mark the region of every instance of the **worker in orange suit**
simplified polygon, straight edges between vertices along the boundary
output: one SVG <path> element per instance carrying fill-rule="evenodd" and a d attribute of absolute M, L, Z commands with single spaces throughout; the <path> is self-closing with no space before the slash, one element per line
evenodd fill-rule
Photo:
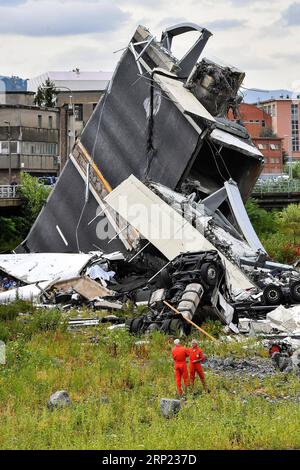
<path fill-rule="evenodd" d="M 189 350 L 185 347 L 180 345 L 180 340 L 176 339 L 174 342 L 175 346 L 172 351 L 172 355 L 174 362 L 175 377 L 178 394 L 182 397 L 183 393 L 181 383 L 182 378 L 186 389 L 189 385 L 189 378 L 187 366 L 186 359 L 189 355 Z"/>
<path fill-rule="evenodd" d="M 197 373 L 203 385 L 205 391 L 209 391 L 207 386 L 206 383 L 204 373 L 201 364 L 205 359 L 205 357 L 201 349 L 198 345 L 198 342 L 194 339 L 191 344 L 192 347 L 189 350 L 190 364 L 189 362 L 190 372 L 191 383 L 194 387 L 195 375 Z"/>

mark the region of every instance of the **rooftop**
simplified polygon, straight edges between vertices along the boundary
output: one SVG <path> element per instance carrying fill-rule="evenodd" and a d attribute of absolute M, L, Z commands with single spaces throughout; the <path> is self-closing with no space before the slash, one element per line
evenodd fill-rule
<path fill-rule="evenodd" d="M 78 69 L 71 71 L 49 71 L 43 74 L 33 78 L 28 81 L 28 90 L 36 92 L 38 87 L 44 83 L 48 78 L 55 83 L 57 87 L 67 87 L 74 91 L 104 91 L 112 77 L 112 72 L 94 71 L 81 71 Z"/>

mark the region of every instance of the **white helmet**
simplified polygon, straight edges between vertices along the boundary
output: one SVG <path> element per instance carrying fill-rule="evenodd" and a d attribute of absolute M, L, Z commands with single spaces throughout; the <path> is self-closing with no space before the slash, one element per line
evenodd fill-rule
<path fill-rule="evenodd" d="M 175 339 L 174 342 L 175 345 L 179 345 L 180 344 L 180 340 L 179 339 Z"/>

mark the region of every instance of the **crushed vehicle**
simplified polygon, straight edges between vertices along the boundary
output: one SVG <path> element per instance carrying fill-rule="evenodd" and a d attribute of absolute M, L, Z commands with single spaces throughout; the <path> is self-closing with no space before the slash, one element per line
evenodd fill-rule
<path fill-rule="evenodd" d="M 190 324 L 186 323 L 185 319 L 192 320 L 199 325 L 210 316 L 214 319 L 218 317 L 223 323 L 231 323 L 233 315 L 233 309 L 226 303 L 225 298 L 229 300 L 229 291 L 226 282 L 225 268 L 220 257 L 216 251 L 206 251 L 202 252 L 181 254 L 162 270 L 156 285 L 159 289 L 153 291 L 149 301 L 150 312 L 142 317 L 127 320 L 126 325 L 130 332 L 135 334 L 150 332 L 154 330 L 160 330 L 169 334 L 188 335 L 191 330 Z M 163 303 L 167 300 L 171 304 L 177 306 L 179 316 L 175 314 Z"/>
<path fill-rule="evenodd" d="M 186 335 L 190 328 L 185 318 L 200 324 L 207 318 L 219 319 L 233 331 L 237 332 L 243 317 L 261 321 L 281 303 L 291 306 L 300 303 L 300 279 L 299 268 L 272 262 L 253 228 L 244 206 L 263 168 L 263 156 L 253 143 L 245 127 L 226 119 L 229 110 L 236 114 L 241 98 L 239 92 L 245 73 L 235 68 L 221 65 L 201 57 L 211 34 L 208 30 L 192 23 L 185 23 L 165 29 L 159 42 L 143 25 L 138 27 L 121 57 L 109 86 L 75 145 L 68 161 L 46 204 L 27 237 L 12 256 L 38 260 L 39 271 L 36 277 L 21 276 L 18 268 L 10 269 L 13 259 L 4 264 L 0 255 L 0 268 L 5 275 L 11 275 L 13 280 L 24 283 L 17 291 L 26 298 L 33 297 L 47 303 L 86 303 L 97 308 L 106 305 L 118 307 L 129 300 L 149 307 L 148 315 L 126 320 L 126 327 L 133 333 L 148 332 L 157 329 L 170 333 L 178 330 Z M 173 38 L 192 31 L 197 32 L 198 38 L 192 48 L 179 60 L 172 53 Z M 63 256 L 82 256 L 81 261 L 67 269 Z M 56 267 L 62 266 L 62 272 L 43 270 L 43 266 L 54 265 L 50 258 L 60 256 Z M 15 289 L 0 294 L 0 303 L 13 298 Z M 165 300 L 182 314 L 177 315 L 166 306 Z M 118 252 L 117 258 L 109 255 Z"/>

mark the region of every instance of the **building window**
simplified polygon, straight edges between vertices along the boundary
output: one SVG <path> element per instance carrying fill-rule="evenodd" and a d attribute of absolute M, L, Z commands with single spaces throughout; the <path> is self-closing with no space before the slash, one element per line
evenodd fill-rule
<path fill-rule="evenodd" d="M 27 142 L 22 142 L 22 149 L 21 153 L 24 155 L 38 155 L 53 156 L 57 156 L 57 144 L 55 143 L 49 143 L 31 142 L 33 143 Z"/>
<path fill-rule="evenodd" d="M 294 152 L 298 152 L 299 150 L 299 121 L 298 114 L 299 110 L 298 108 L 298 104 L 291 103 L 291 119 L 292 137 L 291 135 L 292 141 L 292 151 Z"/>
<path fill-rule="evenodd" d="M 38 128 L 42 128 L 42 115 L 38 115 Z"/>
<path fill-rule="evenodd" d="M 17 154 L 18 152 L 18 142 L 14 141 L 9 141 L 11 142 L 5 141 L 7 142 L 0 142 L 0 154 L 7 155 L 10 153 L 13 154 Z"/>
<path fill-rule="evenodd" d="M 74 108 L 75 120 L 78 121 L 83 121 L 83 104 L 75 104 Z"/>
<path fill-rule="evenodd" d="M 277 144 L 270 144 L 270 149 L 273 150 L 279 150 L 279 145 Z"/>
<path fill-rule="evenodd" d="M 51 116 L 50 115 L 48 119 L 49 121 L 49 129 L 52 129 L 53 127 L 53 117 Z"/>
<path fill-rule="evenodd" d="M 268 149 L 268 145 L 266 144 L 259 143 L 258 146 L 259 149 L 262 150 L 267 150 Z"/>
<path fill-rule="evenodd" d="M 262 119 L 261 124 L 264 129 L 266 127 L 266 123 L 265 120 L 263 120 Z"/>

